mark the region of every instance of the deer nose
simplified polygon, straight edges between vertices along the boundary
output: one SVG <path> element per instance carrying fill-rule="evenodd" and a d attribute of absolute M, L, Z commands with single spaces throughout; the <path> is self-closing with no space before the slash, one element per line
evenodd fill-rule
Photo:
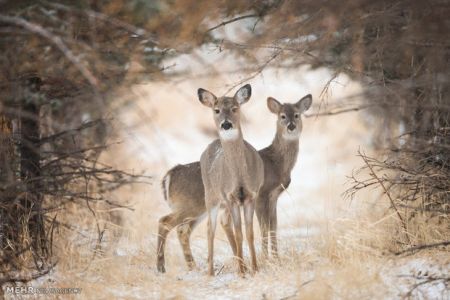
<path fill-rule="evenodd" d="M 231 129 L 233 127 L 232 123 L 228 121 L 224 121 L 221 125 L 222 129 L 227 130 Z"/>
<path fill-rule="evenodd" d="M 295 130 L 296 126 L 294 123 L 289 123 L 289 125 L 287 127 L 288 131 L 292 131 Z"/>

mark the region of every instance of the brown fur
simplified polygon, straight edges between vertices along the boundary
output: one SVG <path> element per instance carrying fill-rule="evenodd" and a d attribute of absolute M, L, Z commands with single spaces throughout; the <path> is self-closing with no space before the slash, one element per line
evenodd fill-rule
<path fill-rule="evenodd" d="M 199 100 L 205 105 L 213 109 L 215 122 L 220 138 L 209 145 L 200 158 L 201 173 L 205 192 L 205 205 L 207 210 L 208 224 L 208 275 L 214 275 L 213 263 L 214 249 L 214 238 L 216 226 L 217 212 L 220 206 L 224 207 L 227 215 L 232 220 L 234 231 L 234 237 L 229 227 L 227 231 L 227 235 L 239 264 L 239 273 L 244 274 L 244 267 L 242 245 L 243 240 L 240 209 L 241 203 L 243 207 L 247 241 L 250 252 L 253 272 L 257 270 L 256 252 L 254 247 L 253 218 L 256 199 L 264 179 L 264 170 L 263 163 L 257 151 L 243 140 L 240 124 L 239 106 L 249 100 L 251 93 L 250 85 L 246 85 L 237 91 L 233 98 L 227 97 L 217 98 L 209 92 L 199 89 Z M 226 131 L 223 126 L 227 122 L 232 128 Z"/>
<path fill-rule="evenodd" d="M 301 100 L 310 98 L 310 94 L 296 103 L 297 108 L 292 104 L 280 104 L 279 111 L 271 111 L 278 115 L 276 135 L 271 145 L 259 151 L 264 164 L 264 183 L 256 203 L 256 212 L 261 229 L 264 253 L 268 253 L 268 241 L 271 240 L 273 254 L 277 256 L 276 226 L 277 222 L 276 207 L 278 197 L 290 183 L 290 174 L 296 162 L 299 148 L 298 140 L 287 140 L 282 137 L 288 122 L 286 120 L 295 119 L 295 111 L 303 112 L 308 109 L 310 104 L 305 107 L 300 107 Z M 168 171 L 164 178 L 170 175 L 171 179 L 168 193 L 172 202 L 179 203 L 172 214 L 183 211 L 186 220 L 179 220 L 180 224 L 184 223 L 188 220 L 192 220 L 206 212 L 203 183 L 199 180 L 200 173 L 200 161 L 185 165 L 179 165 Z M 234 254 L 236 254 L 236 250 L 233 244 L 233 239 L 230 216 L 225 213 L 221 217 L 221 224 L 227 235 Z M 185 231 L 184 236 L 180 240 L 184 253 L 191 253 L 188 242 L 181 242 L 181 240 L 188 241 L 193 228 L 189 232 Z M 302 130 L 301 118 L 297 119 L 296 124 L 298 131 Z M 280 113 L 287 114 L 285 121 L 281 119 Z M 193 259 L 187 262 L 189 267 L 193 267 Z M 164 216 L 160 221 L 160 228 L 164 219 Z M 163 254 L 165 249 L 159 248 Z"/>

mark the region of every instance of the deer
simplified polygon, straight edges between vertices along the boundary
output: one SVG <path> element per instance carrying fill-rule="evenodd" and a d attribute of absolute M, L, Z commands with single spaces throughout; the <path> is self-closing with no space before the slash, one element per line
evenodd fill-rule
<path fill-rule="evenodd" d="M 278 257 L 277 248 L 276 226 L 277 222 L 276 208 L 278 196 L 290 185 L 290 173 L 296 162 L 298 154 L 299 137 L 303 127 L 300 115 L 310 108 L 312 101 L 312 97 L 309 93 L 294 104 L 286 103 L 282 104 L 272 97 L 267 98 L 267 105 L 270 111 L 277 115 L 277 131 L 272 143 L 267 147 L 259 151 L 260 155 L 263 160 L 265 177 L 262 191 L 266 191 L 265 197 L 261 192 L 256 203 L 256 212 L 262 236 L 263 251 L 267 257 L 269 236 L 271 237 L 272 254 Z M 178 238 L 180 242 L 188 268 L 190 271 L 196 266 L 190 247 L 190 236 L 196 226 L 202 222 L 206 216 L 205 195 L 201 174 L 200 162 L 196 161 L 189 164 L 175 166 L 166 173 L 161 182 L 164 197 L 173 211 L 159 220 L 158 251 L 157 269 L 161 272 L 165 272 L 164 259 L 164 242 L 171 228 L 177 227 Z M 234 255 L 236 256 L 236 248 L 230 222 L 230 215 L 225 212 L 221 215 L 220 221 L 230 243 Z"/>
<path fill-rule="evenodd" d="M 240 124 L 240 106 L 248 102 L 251 96 L 251 86 L 247 84 L 239 89 L 233 97 L 217 97 L 212 93 L 203 89 L 198 89 L 198 96 L 201 103 L 212 110 L 215 126 L 220 138 L 212 142 L 202 154 L 200 159 L 201 177 L 205 191 L 205 203 L 207 214 L 208 264 L 208 275 L 214 276 L 214 240 L 218 211 L 221 206 L 225 208 L 227 218 L 232 220 L 234 232 L 234 244 L 228 230 L 227 235 L 235 250 L 239 268 L 239 274 L 243 276 L 245 269 L 242 247 L 243 240 L 241 218 L 241 205 L 243 210 L 247 241 L 251 258 L 252 271 L 256 272 L 258 268 L 254 243 L 253 220 L 256 199 L 263 184 L 264 176 L 264 169 L 263 162 L 256 149 L 244 140 Z"/>
<path fill-rule="evenodd" d="M 271 245 L 271 253 L 274 257 L 278 257 L 277 236 L 277 202 L 280 194 L 288 188 L 291 182 L 291 172 L 296 163 L 299 151 L 299 138 L 303 128 L 301 114 L 308 110 L 312 103 L 312 97 L 309 93 L 294 104 L 286 103 L 282 104 L 272 97 L 268 97 L 267 102 L 268 107 L 271 112 L 277 115 L 277 127 L 274 139 L 269 146 L 258 151 L 264 163 L 264 184 L 256 202 L 256 213 L 260 228 L 262 239 L 262 245 L 263 253 L 268 257 L 268 244 L 269 238 Z"/>

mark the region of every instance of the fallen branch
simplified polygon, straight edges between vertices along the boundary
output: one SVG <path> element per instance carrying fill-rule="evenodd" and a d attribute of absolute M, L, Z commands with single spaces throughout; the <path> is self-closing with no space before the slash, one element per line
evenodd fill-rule
<path fill-rule="evenodd" d="M 446 246 L 450 245 L 450 241 L 446 241 L 442 242 L 430 244 L 427 244 L 410 247 L 410 248 L 400 251 L 393 253 L 396 255 L 400 255 L 402 254 L 411 252 L 411 254 L 417 251 L 419 251 L 431 248 L 442 246 Z"/>
<path fill-rule="evenodd" d="M 450 277 L 427 277 L 425 280 L 415 284 L 412 287 L 405 295 L 404 298 L 407 299 L 411 298 L 413 292 L 418 288 L 423 285 L 427 284 L 431 284 L 431 283 L 440 281 L 447 285 L 450 281 Z M 420 278 L 415 277 L 414 278 L 419 279 L 423 279 L 425 278 L 419 277 Z"/>
<path fill-rule="evenodd" d="M 53 269 L 56 264 L 56 262 L 55 262 L 44 270 L 27 276 L 21 275 L 23 276 L 17 275 L 19 276 L 13 276 L 1 277 L 0 280 L 0 290 L 2 285 L 6 283 L 19 282 L 25 283 L 34 280 L 43 276 L 49 273 Z"/>

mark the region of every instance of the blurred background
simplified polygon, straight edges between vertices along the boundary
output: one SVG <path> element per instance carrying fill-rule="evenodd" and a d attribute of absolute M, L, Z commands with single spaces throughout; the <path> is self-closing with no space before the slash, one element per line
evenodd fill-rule
<path fill-rule="evenodd" d="M 327 1 L 141 1 L 0 1 L 0 140 L 0 285 L 81 286 L 85 297 L 100 297 L 99 288 L 114 287 L 102 297 L 133 298 L 193 298 L 204 297 L 282 299 L 310 298 L 403 297 L 446 298 L 449 294 L 449 238 L 450 151 L 449 48 L 450 8 L 447 1 L 416 2 L 400 1 L 346 1 L 332 4 Z M 252 86 L 252 98 L 242 109 L 244 138 L 259 150 L 272 142 L 276 118 L 266 107 L 267 96 L 291 104 L 311 92 L 314 106 L 304 114 L 299 156 L 289 189 L 280 197 L 278 205 L 280 261 L 262 260 L 259 275 L 240 281 L 235 273 L 232 255 L 220 229 L 216 262 L 222 274 L 205 282 L 206 236 L 204 223 L 192 234 L 192 247 L 199 270 L 187 273 L 176 235 L 171 233 L 166 250 L 168 274 L 161 276 L 155 271 L 157 220 L 170 211 L 160 188 L 161 177 L 174 165 L 197 161 L 208 144 L 216 138 L 211 111 L 198 103 L 197 88 L 204 88 L 219 96 L 230 95 L 247 82 Z"/>

